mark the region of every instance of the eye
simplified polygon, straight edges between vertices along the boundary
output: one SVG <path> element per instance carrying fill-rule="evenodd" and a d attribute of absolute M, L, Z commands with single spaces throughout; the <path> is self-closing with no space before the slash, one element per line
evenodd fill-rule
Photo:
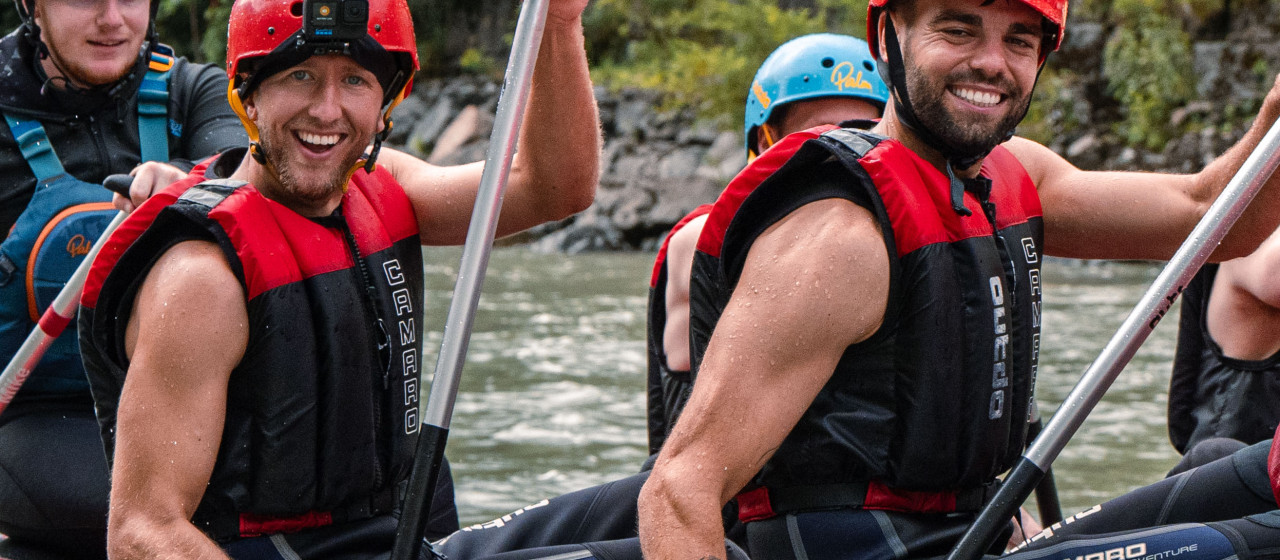
<path fill-rule="evenodd" d="M 290 73 L 290 79 L 301 81 L 306 79 L 309 77 L 309 73 L 304 70 L 295 70 Z"/>
<path fill-rule="evenodd" d="M 362 76 L 356 75 L 352 75 L 347 77 L 345 81 L 349 85 L 362 85 L 366 83 L 366 80 Z"/>

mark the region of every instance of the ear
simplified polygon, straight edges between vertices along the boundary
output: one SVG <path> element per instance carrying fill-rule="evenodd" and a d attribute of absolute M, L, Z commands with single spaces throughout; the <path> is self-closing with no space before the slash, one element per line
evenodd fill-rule
<path fill-rule="evenodd" d="M 257 112 L 255 99 L 255 95 L 251 94 L 248 98 L 242 99 L 242 103 L 246 116 L 252 121 L 257 121 Z"/>
<path fill-rule="evenodd" d="M 886 33 L 886 29 L 889 23 L 890 11 L 886 9 L 880 11 L 877 23 L 877 35 L 879 59 L 882 62 L 888 63 L 889 61 L 887 54 Z"/>

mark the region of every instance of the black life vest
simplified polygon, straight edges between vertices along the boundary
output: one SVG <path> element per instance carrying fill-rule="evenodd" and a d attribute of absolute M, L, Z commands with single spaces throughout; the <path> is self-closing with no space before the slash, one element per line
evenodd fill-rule
<path fill-rule="evenodd" d="M 1000 146 L 984 161 L 980 177 L 967 181 L 963 201 L 973 215 L 963 216 L 952 209 L 948 177 L 899 143 L 862 131 L 824 126 L 790 136 L 744 169 L 716 202 L 697 245 L 691 291 L 691 349 L 695 380 L 712 332 L 737 282 L 751 245 L 762 232 L 801 206 L 822 199 L 845 198 L 870 210 L 880 224 L 890 261 L 890 292 L 882 327 L 865 341 L 847 348 L 832 377 L 749 487 L 766 493 L 764 508 L 784 494 L 808 488 L 824 504 L 907 511 L 952 511 L 972 509 L 976 502 L 967 496 L 987 493 L 996 476 L 1011 466 L 1023 449 L 1035 375 L 1040 327 L 1040 252 L 1044 242 L 1041 209 L 1036 188 L 1015 156 Z M 743 519 L 766 517 L 756 492 L 739 496 Z M 850 498 L 836 505 L 822 501 L 847 490 Z"/>
<path fill-rule="evenodd" d="M 416 218 L 405 193 L 383 167 L 372 173 L 356 172 L 338 213 L 318 220 L 302 217 L 240 182 L 212 181 L 171 187 L 160 199 L 149 200 L 116 231 L 94 265 L 83 296 L 80 323 L 81 341 L 108 457 L 113 452 L 116 411 L 128 364 L 122 341 L 137 288 L 158 256 L 180 240 L 200 239 L 218 243 L 246 291 L 250 342 L 229 383 L 226 423 L 212 476 L 192 521 L 215 540 L 290 531 L 391 513 L 409 473 L 417 433 L 423 296 L 422 259 Z"/>
<path fill-rule="evenodd" d="M 1181 453 L 1185 453 L 1198 442 L 1215 437 L 1233 438 L 1250 444 L 1271 438 L 1280 422 L 1280 358 L 1280 352 L 1261 360 L 1242 360 L 1228 357 L 1210 334 L 1206 322 L 1210 296 L 1218 269 L 1218 264 L 1207 264 L 1197 273 L 1182 294 L 1179 334 L 1170 383 L 1168 411 L 1168 426 L 1171 443 Z"/>
<path fill-rule="evenodd" d="M 667 363 L 664 338 L 667 319 L 666 296 L 668 277 L 666 266 L 667 251 L 671 238 L 691 221 L 708 213 L 713 205 L 705 204 L 698 207 L 676 223 L 666 237 L 656 257 L 649 290 L 647 327 L 648 365 L 647 400 L 647 416 L 649 451 L 651 455 L 658 452 L 675 423 L 679 413 L 687 401 L 692 387 L 689 370 L 672 371 Z"/>

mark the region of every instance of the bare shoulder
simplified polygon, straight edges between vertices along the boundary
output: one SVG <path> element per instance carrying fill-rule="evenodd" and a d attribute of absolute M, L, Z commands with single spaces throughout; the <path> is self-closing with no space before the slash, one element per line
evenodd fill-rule
<path fill-rule="evenodd" d="M 146 341 L 144 345 L 164 349 L 168 338 L 180 339 L 188 332 L 204 332 L 200 340 L 209 340 L 221 336 L 229 336 L 229 341 L 234 344 L 243 340 L 247 316 L 244 290 L 219 246 L 209 241 L 184 241 L 173 246 L 158 259 L 144 281 L 136 298 L 126 337 L 126 350 L 131 357 L 139 347 L 139 341 Z"/>
<path fill-rule="evenodd" d="M 1076 167 L 1064 158 L 1040 143 L 1021 137 L 1015 136 L 1003 145 L 1007 149 L 1018 159 L 1038 187 L 1042 187 L 1050 178 L 1074 171 L 1079 171 Z"/>
<path fill-rule="evenodd" d="M 707 215 L 703 215 L 689 221 L 686 225 L 674 233 L 668 243 L 668 260 L 674 259 L 680 256 L 688 256 L 690 259 L 696 248 L 697 243 L 707 219 Z"/>

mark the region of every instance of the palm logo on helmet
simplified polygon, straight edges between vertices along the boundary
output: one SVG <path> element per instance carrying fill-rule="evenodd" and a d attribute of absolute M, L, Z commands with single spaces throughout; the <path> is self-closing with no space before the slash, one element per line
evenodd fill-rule
<path fill-rule="evenodd" d="M 413 75 L 419 65 L 412 20 L 406 0 L 236 0 L 229 21 L 227 47 L 228 99 L 247 130 L 250 140 L 250 153 L 259 163 L 271 167 L 260 146 L 257 126 L 248 118 L 242 102 L 267 78 L 302 62 L 312 56 L 331 54 L 347 55 L 376 76 L 383 90 L 383 113 L 384 129 L 374 137 L 371 151 L 353 166 L 352 173 L 362 166 L 371 173 L 382 142 L 392 129 L 391 112 L 411 90 Z"/>
<path fill-rule="evenodd" d="M 952 182 L 952 205 L 956 212 L 965 215 L 971 214 L 961 201 L 963 187 L 954 174 L 954 169 L 967 169 L 985 157 L 994 146 L 956 145 L 943 139 L 937 132 L 924 125 L 915 113 L 906 84 L 905 65 L 892 18 L 886 18 L 884 42 L 886 51 L 882 54 L 880 48 L 879 20 L 888 9 L 893 0 L 870 0 L 868 4 L 867 25 L 867 35 L 872 54 L 878 62 L 879 75 L 888 83 L 894 95 L 894 107 L 898 120 L 911 129 L 920 140 L 941 152 L 947 159 L 947 172 Z M 1034 10 L 1043 17 L 1043 36 L 1039 57 L 1039 68 L 1042 69 L 1049 53 L 1057 50 L 1062 44 L 1069 0 L 1016 0 Z M 1000 132 L 1005 142 L 1013 136 L 1015 130 L 1011 127 Z M 1016 119 L 1019 123 L 1027 110 L 1024 106 L 1023 114 Z"/>
<path fill-rule="evenodd" d="M 757 71 L 746 101 L 744 125 L 744 137 L 749 157 L 756 156 L 757 137 L 761 132 L 769 134 L 763 127 L 778 108 L 797 101 L 830 97 L 850 97 L 869 101 L 883 109 L 889 98 L 889 90 L 876 71 L 875 60 L 871 56 L 866 42 L 851 36 L 826 33 L 801 36 L 782 44 L 769 55 Z"/>

